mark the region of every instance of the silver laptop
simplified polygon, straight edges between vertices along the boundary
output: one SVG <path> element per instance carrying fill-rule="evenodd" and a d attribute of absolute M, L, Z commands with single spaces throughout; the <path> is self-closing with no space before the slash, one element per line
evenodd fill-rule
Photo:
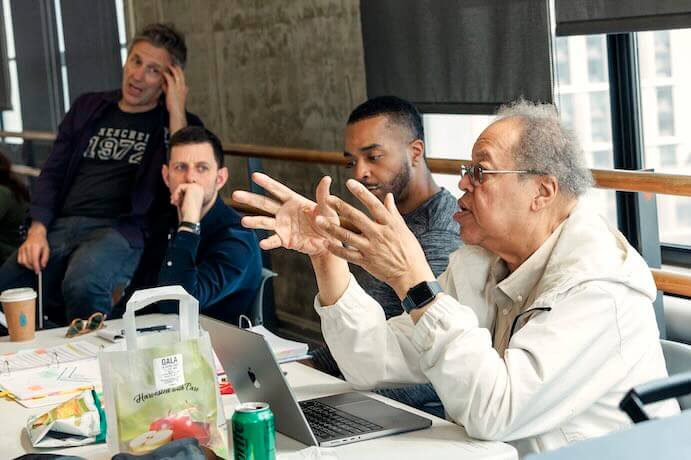
<path fill-rule="evenodd" d="M 346 393 L 297 402 L 283 374 L 263 336 L 205 316 L 200 316 L 201 326 L 209 332 L 213 347 L 231 382 L 237 395 L 241 402 L 268 402 L 274 415 L 276 430 L 307 445 L 333 446 L 431 427 L 431 420 L 392 406 L 357 392 Z"/>

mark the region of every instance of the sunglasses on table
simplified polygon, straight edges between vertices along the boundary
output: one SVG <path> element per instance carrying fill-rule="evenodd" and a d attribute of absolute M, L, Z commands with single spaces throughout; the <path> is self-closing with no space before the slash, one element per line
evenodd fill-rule
<path fill-rule="evenodd" d="M 483 183 L 485 174 L 511 174 L 509 173 L 518 174 L 543 175 L 543 172 L 528 170 L 494 170 L 485 168 L 477 164 L 465 164 L 461 166 L 460 172 L 461 176 L 469 175 L 473 185 L 477 186 Z"/>
<path fill-rule="evenodd" d="M 66 331 L 65 337 L 70 338 L 88 333 L 103 328 L 106 317 L 106 314 L 99 312 L 97 312 L 92 314 L 89 318 L 85 320 L 80 318 L 73 319 Z"/>

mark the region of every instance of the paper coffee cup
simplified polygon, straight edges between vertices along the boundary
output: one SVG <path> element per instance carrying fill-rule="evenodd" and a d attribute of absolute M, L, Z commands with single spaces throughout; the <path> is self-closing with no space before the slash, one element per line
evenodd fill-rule
<path fill-rule="evenodd" d="M 3 291 L 0 295 L 0 300 L 7 320 L 9 333 L 11 341 L 24 341 L 33 339 L 35 334 L 36 291 L 31 288 L 17 288 Z"/>

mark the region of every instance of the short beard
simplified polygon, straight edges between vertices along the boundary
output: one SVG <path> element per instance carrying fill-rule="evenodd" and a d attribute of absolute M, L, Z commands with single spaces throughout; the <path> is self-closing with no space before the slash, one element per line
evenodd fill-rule
<path fill-rule="evenodd" d="M 386 185 L 383 189 L 382 202 L 387 193 L 392 193 L 396 203 L 399 203 L 407 198 L 409 184 L 411 175 L 410 166 L 407 162 L 403 162 L 400 172 L 396 175 L 391 183 Z"/>

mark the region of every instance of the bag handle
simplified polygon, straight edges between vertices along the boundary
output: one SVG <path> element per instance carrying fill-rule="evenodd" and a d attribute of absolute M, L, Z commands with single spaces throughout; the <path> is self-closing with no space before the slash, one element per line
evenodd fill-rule
<path fill-rule="evenodd" d="M 199 301 L 189 294 L 180 286 L 175 286 L 167 286 L 135 291 L 127 303 L 125 312 L 123 316 L 123 322 L 125 333 L 125 337 L 128 351 L 137 349 L 137 339 L 135 319 L 135 312 L 142 309 L 155 302 L 169 300 L 175 300 L 179 301 L 179 329 L 181 341 L 198 338 L 199 336 Z"/>

